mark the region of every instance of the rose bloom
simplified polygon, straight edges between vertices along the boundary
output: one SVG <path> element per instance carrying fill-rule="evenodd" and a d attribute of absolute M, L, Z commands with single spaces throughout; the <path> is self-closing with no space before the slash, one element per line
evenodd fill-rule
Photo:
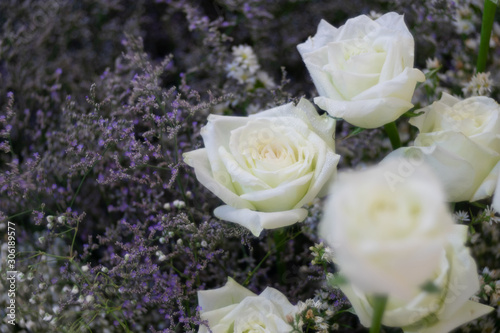
<path fill-rule="evenodd" d="M 374 21 L 364 15 L 348 20 L 344 26 L 337 29 L 322 19 L 319 25 L 316 35 L 297 47 L 306 65 L 320 96 L 314 99 L 314 103 L 334 117 L 342 118 L 353 125 L 365 128 L 375 128 L 394 121 L 413 106 L 411 102 L 416 83 L 424 81 L 425 77 L 421 71 L 413 68 L 414 56 L 414 39 L 405 24 L 402 15 L 392 12 L 384 15 Z"/>
<path fill-rule="evenodd" d="M 246 117 L 209 115 L 208 124 L 200 131 L 206 147 L 184 154 L 184 161 L 194 169 L 198 180 L 226 204 L 215 209 L 214 215 L 221 219 L 239 224 L 249 229 L 257 237 L 262 230 L 283 227 L 304 220 L 307 216 L 307 210 L 301 207 L 323 193 L 329 180 L 335 175 L 339 157 L 334 151 L 334 139 L 335 121 L 325 115 L 319 116 L 313 105 L 304 98 L 295 106 L 291 103 Z"/>
<path fill-rule="evenodd" d="M 413 160 L 413 164 L 424 163 L 429 164 L 442 181 L 449 201 L 453 202 L 464 201 L 477 201 L 491 196 L 495 190 L 500 169 L 500 106 L 493 99 L 485 97 L 473 97 L 462 100 L 449 95 L 444 92 L 440 100 L 427 107 L 420 110 L 424 113 L 417 117 L 411 118 L 410 123 L 419 129 L 419 133 L 414 142 L 414 146 L 398 149 L 390 154 L 386 159 L 397 157 L 405 157 Z"/>
<path fill-rule="evenodd" d="M 342 275 L 360 290 L 369 294 L 383 294 L 409 300 L 412 296 L 413 290 L 425 283 L 432 277 L 440 262 L 443 245 L 446 241 L 446 236 L 454 223 L 447 209 L 444 194 L 438 181 L 424 165 L 409 174 L 400 160 L 392 160 L 366 170 L 342 174 L 332 187 L 330 196 L 325 204 L 324 213 L 319 226 L 319 234 L 333 250 L 336 263 Z M 392 180 L 398 177 L 402 180 L 397 182 Z"/>
<path fill-rule="evenodd" d="M 200 315 L 202 320 L 208 321 L 209 328 L 214 333 L 241 333 L 245 332 L 266 333 L 286 333 L 291 332 L 292 328 L 289 324 L 288 319 L 293 319 L 297 310 L 296 306 L 292 305 L 282 293 L 275 289 L 268 287 L 259 295 L 255 294 L 237 283 L 233 279 L 229 278 L 225 286 L 212 290 L 198 291 L 198 301 L 201 308 Z M 199 333 L 208 333 L 209 331 L 206 326 L 200 325 Z"/>
<path fill-rule="evenodd" d="M 405 333 L 445 333 L 468 322 L 488 313 L 494 308 L 469 300 L 480 288 L 476 265 L 467 248 L 463 245 L 467 237 L 467 225 L 455 225 L 448 236 L 448 241 L 443 248 L 439 256 L 439 265 L 431 276 L 430 282 L 436 287 L 436 291 L 426 291 L 421 288 L 415 288 L 409 301 L 399 299 L 391 296 L 388 300 L 382 321 L 383 326 L 402 327 Z M 362 324 L 366 327 L 370 326 L 373 312 L 371 296 L 364 293 L 354 286 L 349 284 L 340 285 L 340 287 L 351 303 Z"/>

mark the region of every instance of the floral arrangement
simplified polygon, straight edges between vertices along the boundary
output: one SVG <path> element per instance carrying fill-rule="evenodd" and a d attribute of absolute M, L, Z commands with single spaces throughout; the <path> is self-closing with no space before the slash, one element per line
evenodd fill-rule
<path fill-rule="evenodd" d="M 496 0 L 369 1 L 241 0 L 27 1 L 0 3 L 0 240 L 0 332 L 207 332 L 219 333 L 403 332 L 407 333 L 496 332 L 500 329 L 500 217 L 500 195 L 500 112 L 498 82 L 500 75 L 500 26 L 495 20 Z"/>

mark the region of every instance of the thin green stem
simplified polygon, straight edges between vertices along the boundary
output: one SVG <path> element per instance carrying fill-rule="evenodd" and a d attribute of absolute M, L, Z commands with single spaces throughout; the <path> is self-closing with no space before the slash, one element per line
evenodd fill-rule
<path fill-rule="evenodd" d="M 83 184 L 83 183 L 88 175 L 99 160 L 98 158 L 85 173 L 75 193 L 72 198 L 71 202 L 69 206 L 70 208 L 72 207 L 77 196 Z M 109 146 L 108 145 L 101 156 L 104 156 L 107 151 L 109 148 Z"/>
<path fill-rule="evenodd" d="M 382 325 L 381 326 L 383 316 L 387 302 L 388 298 L 386 295 L 376 295 L 374 298 L 373 305 L 374 311 L 372 319 L 371 327 L 370 328 L 369 333 L 379 333 Z"/>
<path fill-rule="evenodd" d="M 76 240 L 76 236 L 78 232 L 79 224 L 79 220 L 77 220 L 77 222 L 74 232 L 75 230 L 73 237 L 71 246 L 70 251 L 70 257 L 73 258 L 73 253 L 74 245 Z"/>
<path fill-rule="evenodd" d="M 280 243 L 276 244 L 274 248 L 270 249 L 262 259 L 257 265 L 248 275 L 246 279 L 243 284 L 243 286 L 247 286 L 250 281 L 250 280 L 256 272 L 265 261 L 271 254 L 276 249 L 284 244 L 288 241 L 293 239 L 300 235 L 303 232 L 301 231 L 296 232 L 292 237 L 283 239 Z"/>
<path fill-rule="evenodd" d="M 31 213 L 34 210 L 29 210 L 25 211 L 18 213 L 14 215 L 9 216 L 7 219 L 10 220 L 16 217 Z"/>
<path fill-rule="evenodd" d="M 401 143 L 397 127 L 395 122 L 391 122 L 391 123 L 386 124 L 385 123 L 384 128 L 390 140 L 393 150 L 395 150 L 401 147 Z"/>
<path fill-rule="evenodd" d="M 499 0 L 485 0 L 484 5 L 484 10 L 482 20 L 481 34 L 479 51 L 476 68 L 478 73 L 485 72 L 486 68 L 486 64 L 489 50 L 489 44 L 493 25 L 494 21 L 496 8 Z"/>
<path fill-rule="evenodd" d="M 284 247 L 286 240 L 286 233 L 281 229 L 277 229 L 279 230 L 274 230 L 273 235 L 273 239 L 275 244 L 278 275 L 279 275 L 282 281 L 280 282 L 284 282 L 283 280 L 285 276 L 285 272 L 286 268 L 283 258 Z"/>

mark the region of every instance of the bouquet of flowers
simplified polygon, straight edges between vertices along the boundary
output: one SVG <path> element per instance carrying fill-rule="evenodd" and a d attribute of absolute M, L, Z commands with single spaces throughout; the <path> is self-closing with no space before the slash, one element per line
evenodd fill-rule
<path fill-rule="evenodd" d="M 364 332 L 446 333 L 456 329 L 461 332 L 496 332 L 500 327 L 500 231 L 499 226 L 500 194 L 500 99 L 495 84 L 500 76 L 500 26 L 495 21 L 497 2 L 492 0 L 377 1 L 357 0 L 355 5 L 341 1 L 181 0 L 22 1 L 0 3 L 0 171 L 1 289 L 1 332 L 211 332 L 215 333 Z"/>

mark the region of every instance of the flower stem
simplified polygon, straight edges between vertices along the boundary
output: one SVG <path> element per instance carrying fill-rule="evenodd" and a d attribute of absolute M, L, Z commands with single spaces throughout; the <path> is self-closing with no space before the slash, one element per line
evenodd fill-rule
<path fill-rule="evenodd" d="M 485 0 L 484 4 L 484 8 L 482 22 L 480 44 L 479 51 L 476 68 L 478 73 L 480 72 L 484 72 L 486 68 L 486 63 L 489 49 L 489 45 L 493 24 L 498 0 Z"/>
<path fill-rule="evenodd" d="M 387 303 L 388 297 L 385 295 L 376 295 L 374 298 L 374 303 L 373 305 L 374 311 L 372 319 L 371 327 L 370 328 L 369 333 L 379 333 L 380 331 L 383 314 Z"/>
<path fill-rule="evenodd" d="M 401 147 L 401 143 L 397 127 L 395 122 L 391 122 L 391 123 L 386 124 L 385 123 L 384 128 L 390 140 L 392 146 L 394 150 Z"/>

